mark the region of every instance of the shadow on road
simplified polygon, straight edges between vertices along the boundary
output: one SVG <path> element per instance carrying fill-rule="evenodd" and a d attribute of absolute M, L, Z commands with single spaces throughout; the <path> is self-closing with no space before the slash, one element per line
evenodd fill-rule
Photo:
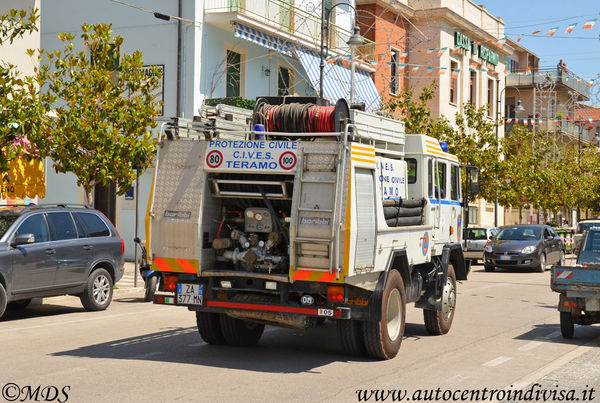
<path fill-rule="evenodd" d="M 563 338 L 560 332 L 559 317 L 557 310 L 557 324 L 547 324 L 535 325 L 534 328 L 527 332 L 515 337 L 515 339 L 522 340 L 539 341 L 543 342 L 576 345 L 582 345 L 592 340 L 600 335 L 600 327 L 594 326 L 583 326 L 575 325 L 575 333 L 574 338 L 570 339 Z"/>
<path fill-rule="evenodd" d="M 41 298 L 36 298 L 25 308 L 15 308 L 7 307 L 4 315 L 0 318 L 0 322 L 4 322 L 20 320 L 38 317 L 48 317 L 73 313 L 85 312 L 83 306 L 76 307 L 64 305 L 59 305 L 44 303 L 41 302 Z"/>

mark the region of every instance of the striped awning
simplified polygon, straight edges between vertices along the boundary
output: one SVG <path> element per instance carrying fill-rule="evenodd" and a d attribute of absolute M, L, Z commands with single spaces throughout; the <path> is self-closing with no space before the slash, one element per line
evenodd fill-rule
<path fill-rule="evenodd" d="M 248 27 L 235 22 L 234 25 L 234 36 L 236 37 L 245 39 L 256 44 L 260 45 L 288 56 L 293 57 L 292 48 L 291 44 L 273 36 Z"/>
<path fill-rule="evenodd" d="M 326 63 L 324 68 L 323 77 L 323 97 L 334 103 L 341 98 L 349 99 L 350 93 L 351 74 L 350 69 L 344 67 L 338 63 Z M 375 111 L 380 107 L 381 99 L 373 81 L 370 75 L 356 67 L 354 84 L 355 86 L 354 103 L 365 103 L 367 111 Z M 320 81 L 320 57 L 308 49 L 297 46 L 295 49 L 300 60 L 307 73 L 309 79 L 316 92 L 319 93 Z"/>

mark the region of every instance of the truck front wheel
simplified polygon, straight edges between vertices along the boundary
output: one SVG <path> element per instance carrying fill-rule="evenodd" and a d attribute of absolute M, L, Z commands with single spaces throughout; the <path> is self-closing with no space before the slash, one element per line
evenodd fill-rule
<path fill-rule="evenodd" d="M 451 327 L 454 315 L 456 300 L 456 276 L 452 264 L 449 263 L 447 281 L 442 292 L 442 310 L 440 311 L 425 309 L 423 310 L 425 326 L 428 333 L 434 335 L 440 335 L 448 333 Z"/>
<path fill-rule="evenodd" d="M 225 344 L 225 339 L 221 329 L 220 318 L 221 314 L 215 313 L 197 311 L 196 316 L 197 328 L 202 339 L 208 344 L 219 345 Z"/>
<path fill-rule="evenodd" d="M 406 299 L 405 290 L 402 278 L 398 271 L 392 270 L 389 274 L 384 292 L 383 293 L 381 307 L 381 320 L 377 322 L 363 321 L 363 334 L 365 345 L 368 355 L 374 358 L 386 359 L 390 359 L 396 356 L 399 350 L 405 330 L 406 306 Z"/>
<path fill-rule="evenodd" d="M 231 345 L 236 346 L 251 346 L 256 344 L 259 340 L 264 330 L 264 324 L 260 324 L 244 320 L 233 318 L 225 314 L 220 314 L 220 322 L 222 333 L 226 342 Z"/>
<path fill-rule="evenodd" d="M 574 334 L 574 326 L 573 317 L 571 312 L 560 312 L 560 321 L 561 333 L 564 339 L 571 339 Z"/>

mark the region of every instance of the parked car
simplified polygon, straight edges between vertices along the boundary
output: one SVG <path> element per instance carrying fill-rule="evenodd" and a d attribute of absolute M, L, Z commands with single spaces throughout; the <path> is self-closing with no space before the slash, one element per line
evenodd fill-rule
<path fill-rule="evenodd" d="M 483 255 L 484 249 L 488 242 L 500 232 L 500 228 L 494 227 L 470 227 L 465 230 L 464 238 L 462 243 L 464 259 L 471 260 L 471 264 L 477 264 L 477 260 L 483 259 Z"/>
<path fill-rule="evenodd" d="M 592 226 L 596 225 L 600 225 L 600 219 L 587 219 L 579 221 L 577 226 L 574 237 L 574 254 L 578 254 L 581 247 L 581 243 L 585 235 L 586 230 L 587 230 Z"/>
<path fill-rule="evenodd" d="M 564 265 L 565 247 L 562 239 L 549 225 L 516 225 L 503 227 L 499 234 L 486 247 L 484 253 L 484 266 L 486 271 L 494 271 L 496 267 L 509 269 L 514 268 L 531 268 L 543 273 L 549 264 Z"/>
<path fill-rule="evenodd" d="M 86 207 L 75 207 L 66 205 L 38 206 L 13 206 L 0 208 L 0 318 L 8 305 L 14 308 L 25 308 L 34 297 L 49 297 L 69 294 L 79 296 L 85 309 L 90 311 L 105 310 L 112 300 L 113 286 L 122 277 L 124 269 L 124 243 L 117 231 L 108 219 L 99 211 Z"/>

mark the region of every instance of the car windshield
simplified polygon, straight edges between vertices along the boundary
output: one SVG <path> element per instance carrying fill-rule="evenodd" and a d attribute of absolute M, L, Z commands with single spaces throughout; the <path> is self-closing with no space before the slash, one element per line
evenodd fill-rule
<path fill-rule="evenodd" d="M 591 228 L 592 226 L 596 226 L 600 225 L 600 224 L 596 223 L 580 223 L 577 228 L 576 232 L 577 234 L 581 234 Z"/>
<path fill-rule="evenodd" d="M 18 216 L 16 215 L 3 215 L 5 216 L 0 216 L 0 237 L 2 237 L 14 222 L 17 220 Z"/>
<path fill-rule="evenodd" d="M 542 228 L 538 227 L 509 227 L 504 229 L 498 234 L 497 239 L 500 240 L 540 240 L 542 232 Z"/>

